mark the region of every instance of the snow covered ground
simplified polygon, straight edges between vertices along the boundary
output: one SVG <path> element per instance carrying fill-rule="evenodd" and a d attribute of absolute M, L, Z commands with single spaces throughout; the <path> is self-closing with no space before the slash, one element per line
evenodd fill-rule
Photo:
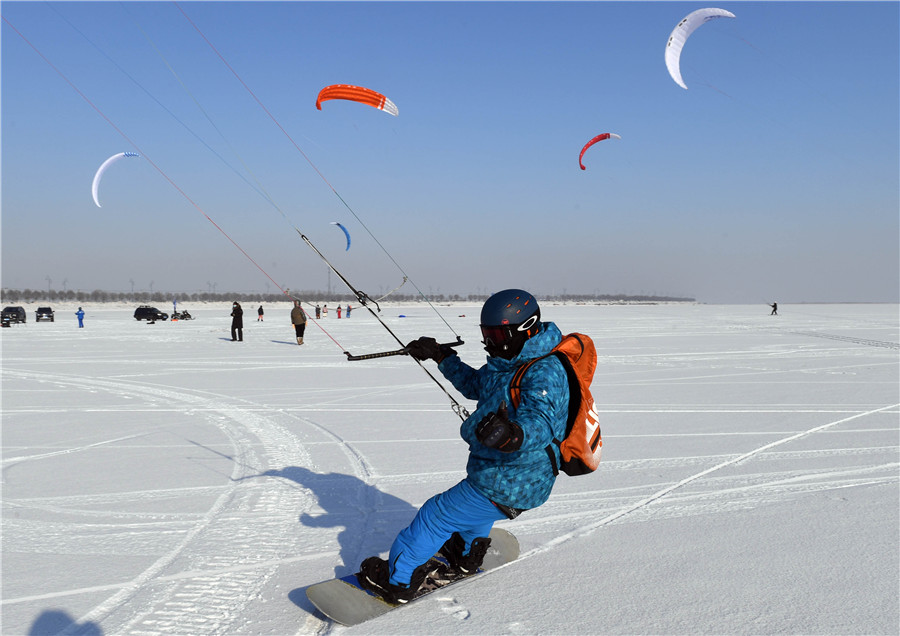
<path fill-rule="evenodd" d="M 503 525 L 519 537 L 524 554 L 517 562 L 351 630 L 333 625 L 312 609 L 303 592 L 311 583 L 352 570 L 366 555 L 382 553 L 424 500 L 462 478 L 467 451 L 446 395 L 406 356 L 348 363 L 341 350 L 359 354 L 398 348 L 385 330 L 361 307 L 340 321 L 333 315 L 308 327 L 305 346 L 296 346 L 286 304 L 266 304 L 266 322 L 256 322 L 256 305 L 246 304 L 244 343 L 229 341 L 230 305 L 186 305 L 195 321 L 145 323 L 132 320 L 133 305 L 86 305 L 85 329 L 78 329 L 73 305 L 58 305 L 56 323 L 33 323 L 35 305 L 27 305 L 28 323 L 2 330 L 2 634 L 783 634 L 898 634 L 900 452 L 898 353 L 900 334 L 897 305 L 782 305 L 776 318 L 765 306 L 658 305 L 648 306 L 544 305 L 544 318 L 594 337 L 601 358 L 593 386 L 603 420 L 604 460 L 595 475 L 559 478 L 550 502 Z M 404 342 L 424 334 L 451 341 L 454 335 L 426 305 L 383 306 L 382 316 Z M 482 362 L 476 306 L 439 306 L 441 313 L 466 342 L 460 353 L 471 365 Z"/>

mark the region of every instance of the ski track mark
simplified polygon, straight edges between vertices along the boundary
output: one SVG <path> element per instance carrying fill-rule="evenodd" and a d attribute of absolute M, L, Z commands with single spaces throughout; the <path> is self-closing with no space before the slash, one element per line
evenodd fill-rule
<path fill-rule="evenodd" d="M 797 335 L 828 339 L 839 341 L 849 342 L 862 345 L 876 347 L 894 349 L 900 349 L 900 343 L 859 338 L 821 333 L 813 332 L 788 332 Z"/>
<path fill-rule="evenodd" d="M 719 514 L 752 509 L 777 500 L 855 487 L 893 485 L 898 483 L 898 462 L 876 466 L 844 471 L 824 471 L 820 473 L 799 475 L 795 473 L 774 474 L 762 473 L 732 477 L 711 478 L 708 489 L 681 493 L 673 493 L 657 503 L 652 510 L 637 510 L 619 522 L 630 523 L 667 518 Z M 596 519 L 598 514 L 612 514 L 634 501 L 634 495 L 619 491 L 607 497 L 598 497 L 560 503 L 549 502 L 541 508 L 560 508 L 566 511 L 539 518 L 517 520 L 515 527 L 533 534 L 550 533 L 554 535 L 578 529 L 582 523 Z M 653 488 L 649 485 L 645 487 L 635 487 L 628 490 L 643 490 Z"/>
<path fill-rule="evenodd" d="M 269 480 L 246 480 L 270 466 L 309 465 L 309 455 L 297 438 L 256 408 L 246 410 L 236 399 L 214 393 L 181 391 L 140 382 L 18 372 L 17 377 L 43 381 L 51 380 L 59 385 L 150 400 L 160 400 L 202 410 L 203 416 L 226 435 L 232 445 L 233 472 L 228 483 L 208 511 L 195 521 L 176 545 L 112 595 L 79 618 L 63 635 L 76 634 L 85 625 L 102 623 L 105 632 L 140 634 L 189 634 L 224 633 L 258 592 L 292 550 L 300 551 L 294 531 L 298 512 L 311 508 L 315 500 L 306 489 L 283 483 L 274 488 Z M 165 577 L 166 571 L 206 571 L 210 573 L 185 579 Z M 255 445 L 263 448 L 260 455 L 254 451 Z"/>
<path fill-rule="evenodd" d="M 520 556 L 520 558 L 528 558 L 545 552 L 561 544 L 590 534 L 604 526 L 645 507 L 666 496 L 672 492 L 723 468 L 737 464 L 753 457 L 768 450 L 840 424 L 888 410 L 897 408 L 900 404 L 894 404 L 865 412 L 821 425 L 762 446 L 699 472 L 667 487 L 632 505 L 600 520 L 558 537 Z M 494 569 L 499 570 L 506 564 Z"/>
<path fill-rule="evenodd" d="M 745 453 L 737 455 L 665 487 L 638 501 L 616 511 L 597 521 L 576 528 L 552 539 L 520 555 L 517 560 L 494 568 L 480 576 L 459 581 L 456 585 L 464 586 L 519 562 L 548 552 L 565 543 L 590 535 L 603 527 L 635 513 L 642 512 L 649 506 L 665 498 L 675 491 L 724 468 L 739 464 L 771 449 L 844 423 L 868 416 L 898 408 L 900 404 L 894 404 L 859 413 L 800 432 L 764 445 Z M 897 483 L 896 464 L 892 463 L 875 469 L 887 467 L 890 471 L 888 476 L 878 479 L 861 479 L 856 485 L 891 483 Z M 714 489 L 710 492 L 686 496 L 698 497 L 702 496 L 715 497 L 720 496 L 718 490 Z M 849 487 L 846 480 L 841 480 L 836 484 L 824 489 Z M 816 476 L 798 475 L 794 474 L 793 481 L 802 481 Z M 595 517 L 598 511 L 594 509 L 584 512 L 585 516 Z M 525 525 L 525 519 L 517 522 L 520 527 Z M 832 475 L 843 472 L 831 470 L 828 474 Z M 537 519 L 529 523 L 540 523 L 541 520 Z"/>

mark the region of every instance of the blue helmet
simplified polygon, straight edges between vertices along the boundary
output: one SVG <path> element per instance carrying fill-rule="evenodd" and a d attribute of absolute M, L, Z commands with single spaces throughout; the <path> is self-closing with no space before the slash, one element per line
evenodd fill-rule
<path fill-rule="evenodd" d="M 489 355 L 511 360 L 520 352 L 526 340 L 538 333 L 541 327 L 539 306 L 533 295 L 521 289 L 508 289 L 493 294 L 483 305 L 481 313 L 481 329 L 484 340 L 485 348 Z"/>

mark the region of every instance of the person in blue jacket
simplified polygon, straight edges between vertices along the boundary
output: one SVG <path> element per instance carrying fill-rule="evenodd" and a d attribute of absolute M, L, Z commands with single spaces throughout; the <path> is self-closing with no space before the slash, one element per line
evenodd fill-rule
<path fill-rule="evenodd" d="M 508 403 L 510 383 L 519 365 L 549 353 L 563 338 L 554 322 L 542 322 L 538 303 L 529 292 L 510 288 L 490 296 L 481 310 L 481 330 L 488 359 L 478 370 L 461 361 L 454 349 L 426 336 L 407 344 L 408 353 L 418 360 L 435 360 L 441 373 L 468 399 L 477 400 L 477 408 L 461 425 L 460 434 L 470 447 L 465 480 L 426 501 L 409 526 L 400 532 L 391 547 L 388 561 L 375 556 L 362 561 L 358 578 L 361 585 L 393 604 L 409 602 L 426 578 L 426 563 L 439 549 L 457 572 L 466 575 L 476 572 L 490 544 L 489 533 L 495 521 L 514 518 L 526 510 L 540 506 L 548 499 L 560 465 L 559 447 L 552 441 L 564 438 L 568 414 L 569 386 L 565 369 L 555 355 L 536 362 L 524 376 L 518 409 Z"/>
<path fill-rule="evenodd" d="M 83 307 L 79 307 L 77 312 L 75 312 L 75 314 L 78 320 L 78 324 L 79 328 L 83 328 L 83 320 L 85 313 L 82 308 Z"/>

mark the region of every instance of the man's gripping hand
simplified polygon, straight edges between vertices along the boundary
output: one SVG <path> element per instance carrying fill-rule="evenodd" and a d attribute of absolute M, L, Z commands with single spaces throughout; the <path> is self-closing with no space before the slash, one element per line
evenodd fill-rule
<path fill-rule="evenodd" d="M 484 445 L 506 453 L 514 452 L 521 447 L 524 436 L 522 429 L 517 423 L 508 419 L 508 410 L 504 400 L 497 411 L 490 413 L 482 419 L 475 429 L 476 438 Z"/>
<path fill-rule="evenodd" d="M 420 361 L 431 359 L 439 363 L 444 359 L 450 355 L 456 355 L 456 351 L 449 346 L 439 344 L 434 338 L 423 336 L 407 344 L 406 348 L 409 355 Z"/>

